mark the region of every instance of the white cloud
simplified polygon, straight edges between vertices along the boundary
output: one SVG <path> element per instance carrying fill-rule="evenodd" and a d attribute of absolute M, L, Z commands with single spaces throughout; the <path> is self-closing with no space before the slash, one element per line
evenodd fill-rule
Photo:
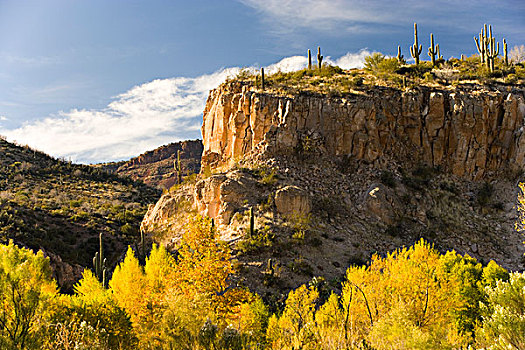
<path fill-rule="evenodd" d="M 332 35 L 341 35 L 371 33 L 385 33 L 385 27 L 401 26 L 405 28 L 415 21 L 424 25 L 453 27 L 470 33 L 474 22 L 476 30 L 481 18 L 485 18 L 493 14 L 494 2 L 489 0 L 464 0 L 460 2 L 456 0 L 427 1 L 413 0 L 394 1 L 386 0 L 237 0 L 243 4 L 254 9 L 261 14 L 261 19 L 269 23 L 268 30 L 277 35 L 294 32 L 304 32 L 304 30 L 324 31 Z M 498 11 L 504 11 L 506 15 L 523 12 L 523 1 L 503 1 L 498 3 Z M 492 24 L 497 22 L 499 28 L 505 32 L 522 28 L 514 23 L 508 24 L 496 16 Z"/>
<path fill-rule="evenodd" d="M 334 61 L 327 59 L 327 62 L 332 63 L 344 69 L 359 68 L 363 68 L 364 64 L 365 57 L 369 56 L 372 53 L 366 49 L 362 49 L 357 53 L 348 53 Z"/>
<path fill-rule="evenodd" d="M 418 3 L 413 0 L 406 0 L 401 7 L 397 2 L 389 2 L 377 0 L 368 0 L 365 5 L 362 1 L 354 0 L 267 0 L 263 1 L 257 0 L 238 0 L 242 3 L 255 9 L 261 13 L 268 19 L 273 20 L 280 25 L 286 27 L 307 27 L 319 30 L 332 30 L 335 28 L 342 29 L 340 25 L 343 22 L 368 23 L 397 23 L 404 18 L 410 18 L 406 12 L 413 11 L 414 5 Z M 353 25 L 350 29 L 357 30 L 362 27 Z M 400 13 L 404 13 L 404 16 L 399 16 Z"/>
<path fill-rule="evenodd" d="M 237 73 L 239 68 L 231 68 L 195 78 L 177 78 L 157 80 L 137 86 L 118 96 L 104 109 L 99 110 L 77 109 L 59 113 L 37 121 L 28 122 L 15 129 L 0 129 L 0 134 L 4 135 L 10 140 L 15 140 L 22 144 L 26 144 L 58 157 L 71 158 L 76 161 L 91 162 L 125 159 L 170 142 L 188 138 L 195 138 L 200 136 L 201 115 L 209 90 L 217 86 L 228 77 Z"/>
<path fill-rule="evenodd" d="M 6 121 L 9 119 L 7 117 L 0 115 L 0 121 Z"/>
<path fill-rule="evenodd" d="M 28 122 L 15 129 L 4 129 L 0 127 L 0 134 L 5 135 L 8 140 L 15 140 L 19 143 L 29 145 L 57 157 L 70 158 L 74 161 L 90 163 L 131 158 L 146 151 L 168 143 L 191 138 L 199 138 L 203 111 L 208 92 L 224 81 L 227 77 L 236 75 L 241 68 L 234 67 L 193 78 L 181 77 L 155 80 L 132 88 L 126 92 L 117 96 L 103 109 L 75 109 L 65 112 L 61 112 L 40 120 Z M 307 58 L 303 56 L 291 56 L 264 68 L 270 74 L 278 71 L 289 72 L 304 68 L 307 64 Z M 361 66 L 368 51 L 364 50 L 357 53 L 349 53 L 335 60 L 327 57 L 325 61 L 346 69 Z M 249 70 L 256 71 L 255 66 Z"/>

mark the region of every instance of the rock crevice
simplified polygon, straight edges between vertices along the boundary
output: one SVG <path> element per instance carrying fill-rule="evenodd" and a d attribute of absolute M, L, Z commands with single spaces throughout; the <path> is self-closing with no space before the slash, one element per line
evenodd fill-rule
<path fill-rule="evenodd" d="M 440 90 L 426 87 L 405 91 L 384 88 L 338 98 L 304 95 L 289 97 L 268 94 L 252 91 L 238 83 L 230 83 L 222 85 L 210 93 L 204 113 L 202 131 L 204 147 L 203 163 L 214 166 L 229 166 L 248 154 L 255 153 L 261 156 L 291 155 L 299 149 L 329 156 L 344 156 L 372 163 L 384 157 L 414 164 L 421 163 L 431 166 L 438 166 L 456 175 L 477 180 L 492 176 L 504 169 L 522 167 L 525 153 L 525 141 L 522 135 L 525 113 L 525 99 L 523 90 L 489 91 L 480 89 L 466 90 Z M 313 150 L 311 144 L 313 139 L 322 141 Z"/>

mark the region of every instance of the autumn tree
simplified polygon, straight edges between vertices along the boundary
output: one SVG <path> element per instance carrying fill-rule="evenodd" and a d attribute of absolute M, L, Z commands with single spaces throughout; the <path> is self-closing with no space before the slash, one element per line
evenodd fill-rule
<path fill-rule="evenodd" d="M 176 348 L 184 344 L 190 348 L 198 345 L 198 336 L 207 322 L 217 327 L 216 340 L 220 342 L 223 336 L 231 337 L 234 331 L 226 329 L 228 325 L 236 325 L 235 332 L 242 332 L 244 328 L 247 334 L 252 333 L 254 339 L 262 333 L 257 323 L 264 321 L 264 311 L 257 307 L 257 299 L 249 292 L 235 284 L 233 277 L 235 273 L 229 248 L 227 244 L 219 240 L 210 220 L 195 216 L 188 224 L 175 254 L 176 258 L 163 247 L 154 246 L 143 268 L 130 248 L 123 262 L 117 267 L 109 284 L 110 289 L 118 305 L 124 309 L 129 315 L 140 342 L 140 347 L 145 349 L 166 346 Z"/>
<path fill-rule="evenodd" d="M 196 308 L 195 313 L 201 313 L 203 318 L 211 317 L 223 323 L 227 323 L 236 318 L 241 304 L 253 299 L 252 295 L 244 289 L 236 285 L 234 278 L 235 274 L 230 250 L 227 244 L 219 240 L 216 232 L 209 219 L 196 217 L 189 222 L 183 235 L 180 246 L 177 252 L 177 262 L 175 272 L 175 280 L 176 292 L 181 293 Z"/>
<path fill-rule="evenodd" d="M 318 290 L 314 287 L 307 287 L 303 285 L 295 290 L 290 292 L 286 301 L 286 306 L 280 318 L 274 315 L 270 318 L 267 333 L 268 341 L 274 349 L 314 349 L 316 346 L 315 320 L 316 302 L 319 297 Z"/>
<path fill-rule="evenodd" d="M 482 326 L 477 332 L 477 344 L 480 349 L 525 349 L 525 273 L 511 273 L 508 281 L 499 280 L 494 286 L 487 286 L 486 289 L 488 296 L 487 301 L 482 304 L 483 319 Z"/>
<path fill-rule="evenodd" d="M 40 336 L 43 332 L 50 303 L 55 297 L 57 293 L 56 283 L 52 278 L 49 260 L 43 256 L 41 251 L 35 254 L 28 249 L 15 246 L 12 241 L 7 245 L 0 245 L 0 303 L 2 307 L 0 314 L 0 348 L 9 349 L 24 349 L 39 348 L 40 342 Z"/>
<path fill-rule="evenodd" d="M 119 307 L 111 292 L 104 287 L 91 270 L 85 269 L 81 279 L 74 287 L 75 295 L 62 295 L 54 301 L 54 309 L 45 339 L 44 349 L 52 350 L 85 348 L 96 349 L 133 349 L 137 341 L 129 317 L 125 311 Z"/>

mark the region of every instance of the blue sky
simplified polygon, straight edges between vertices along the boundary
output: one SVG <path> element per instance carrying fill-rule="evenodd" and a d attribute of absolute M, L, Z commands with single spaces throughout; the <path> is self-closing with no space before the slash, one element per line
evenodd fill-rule
<path fill-rule="evenodd" d="M 505 37 L 510 47 L 525 44 L 525 1 L 431 1 L 279 0 L 223 0 L 166 1 L 153 0 L 0 0 L 0 134 L 58 156 L 88 163 L 129 158 L 166 143 L 200 136 L 201 113 L 207 92 L 241 67 L 271 66 L 275 69 L 297 69 L 303 66 L 306 49 L 321 45 L 324 55 L 345 68 L 358 67 L 366 55 L 374 51 L 395 55 L 397 46 L 401 44 L 405 57 L 409 56 L 408 49 L 413 40 L 413 22 L 418 22 L 420 41 L 426 47 L 432 31 L 445 57 L 476 53 L 473 38 L 484 23 L 492 23 L 497 40 Z"/>

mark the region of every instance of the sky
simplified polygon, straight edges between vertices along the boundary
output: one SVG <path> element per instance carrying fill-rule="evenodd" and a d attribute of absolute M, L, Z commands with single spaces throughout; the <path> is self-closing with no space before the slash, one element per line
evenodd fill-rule
<path fill-rule="evenodd" d="M 94 163 L 127 159 L 170 142 L 199 138 L 204 104 L 209 91 L 243 68 L 291 71 L 306 66 L 306 51 L 320 46 L 327 61 L 345 68 L 361 67 L 366 55 L 378 51 L 391 56 L 397 54 L 397 45 L 401 45 L 405 58 L 411 57 L 408 48 L 413 42 L 413 23 L 418 22 L 419 38 L 426 52 L 431 31 L 445 58 L 477 53 L 473 38 L 485 23 L 492 24 L 496 40 L 506 39 L 510 48 L 525 44 L 525 0 L 494 1 L 482 0 L 445 1 L 322 0 L 0 0 L 0 134 L 13 141 L 36 148 L 52 155 L 84 163 Z"/>

